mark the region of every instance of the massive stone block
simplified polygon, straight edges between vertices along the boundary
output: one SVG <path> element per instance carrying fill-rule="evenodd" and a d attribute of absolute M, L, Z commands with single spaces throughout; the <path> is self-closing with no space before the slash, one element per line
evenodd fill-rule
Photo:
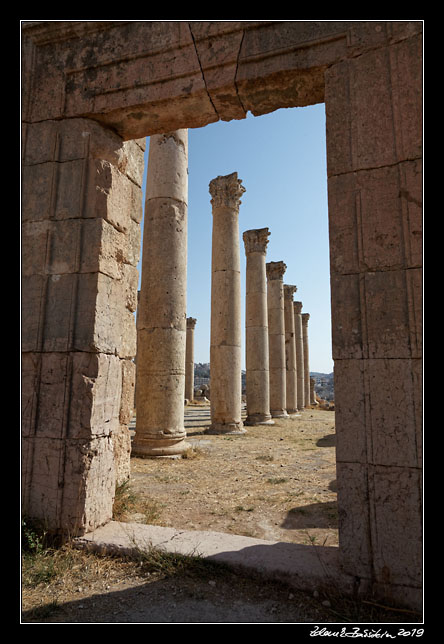
<path fill-rule="evenodd" d="M 388 39 L 375 49 L 364 50 L 360 56 L 348 58 L 332 66 L 326 73 L 326 98 L 333 355 L 335 362 L 335 406 L 337 441 L 338 500 L 341 556 L 345 570 L 354 571 L 384 596 L 418 605 L 421 582 L 421 380 L 420 373 L 422 349 L 421 194 L 421 39 L 411 28 L 405 31 L 390 23 L 386 32 Z"/>
<path fill-rule="evenodd" d="M 136 351 L 136 332 L 133 312 L 136 308 L 141 209 L 141 186 L 144 142 L 124 141 L 86 118 L 69 121 L 49 121 L 28 125 L 24 138 L 22 294 L 23 406 L 23 512 L 46 522 L 48 528 L 55 531 L 81 532 L 110 519 L 115 483 L 129 467 L 129 455 L 122 446 L 129 417 L 128 387 L 127 366 Z"/>

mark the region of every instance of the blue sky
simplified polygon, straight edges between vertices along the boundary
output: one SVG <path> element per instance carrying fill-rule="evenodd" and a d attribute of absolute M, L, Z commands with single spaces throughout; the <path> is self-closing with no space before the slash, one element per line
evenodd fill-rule
<path fill-rule="evenodd" d="M 215 176 L 237 172 L 246 191 L 243 195 L 239 213 L 240 248 L 243 313 L 242 326 L 244 347 L 245 303 L 245 254 L 241 233 L 248 229 L 268 227 L 270 232 L 266 261 L 284 261 L 287 267 L 283 282 L 298 286 L 294 298 L 303 302 L 303 312 L 310 313 L 309 327 L 310 370 L 329 373 L 334 369 L 331 354 L 331 326 L 325 126 L 324 103 L 310 107 L 281 109 L 267 115 L 253 117 L 250 113 L 245 120 L 213 123 L 203 128 L 189 130 L 188 265 L 187 316 L 197 318 L 195 333 L 195 362 L 209 362 L 210 330 L 211 258 L 212 214 L 208 185 Z M 148 138 L 145 165 L 146 171 L 149 142 Z"/>

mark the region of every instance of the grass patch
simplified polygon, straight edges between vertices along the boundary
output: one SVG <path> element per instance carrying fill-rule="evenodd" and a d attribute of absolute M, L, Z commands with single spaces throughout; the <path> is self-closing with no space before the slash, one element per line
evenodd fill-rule
<path fill-rule="evenodd" d="M 282 477 L 274 477 L 266 479 L 268 480 L 266 481 L 271 484 L 279 484 L 284 483 L 288 481 L 288 478 Z"/>
<path fill-rule="evenodd" d="M 117 521 L 124 521 L 129 519 L 131 515 L 136 513 L 142 515 L 144 524 L 154 524 L 160 517 L 161 512 L 159 504 L 153 500 L 142 496 L 134 492 L 131 487 L 130 481 L 125 481 L 116 487 L 113 509 L 113 519 Z"/>
<path fill-rule="evenodd" d="M 202 456 L 203 453 L 202 450 L 197 447 L 191 447 L 182 453 L 182 458 L 184 459 L 193 460 Z"/>

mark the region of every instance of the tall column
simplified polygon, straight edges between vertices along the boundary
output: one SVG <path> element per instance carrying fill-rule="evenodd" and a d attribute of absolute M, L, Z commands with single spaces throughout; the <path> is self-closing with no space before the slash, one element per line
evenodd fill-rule
<path fill-rule="evenodd" d="M 288 418 L 286 407 L 286 375 L 285 352 L 285 333 L 284 310 L 283 278 L 286 268 L 284 261 L 266 263 L 267 284 L 268 327 L 269 339 L 269 363 L 270 409 L 271 416 L 278 418 Z"/>
<path fill-rule="evenodd" d="M 189 317 L 186 321 L 186 346 L 185 369 L 185 398 L 190 401 L 194 399 L 194 331 L 197 320 L 195 318 Z"/>
<path fill-rule="evenodd" d="M 209 183 L 213 217 L 212 248 L 211 319 L 210 369 L 211 379 L 211 424 L 205 433 L 214 434 L 238 434 L 245 433 L 241 417 L 241 304 L 240 281 L 240 259 L 238 217 L 240 198 L 245 190 L 236 172 L 226 176 L 218 176 Z"/>
<path fill-rule="evenodd" d="M 265 258 L 269 234 L 269 228 L 247 230 L 243 234 L 246 256 L 246 391 L 247 413 L 246 425 L 273 424 L 270 412 L 269 374 L 269 352 L 267 306 L 267 291 Z"/>
<path fill-rule="evenodd" d="M 184 409 L 186 323 L 187 222 L 188 164 L 188 131 L 184 129 L 150 137 L 145 209 L 140 302 L 137 319 L 138 335 L 137 360 L 137 408 L 136 431 L 132 449 L 134 455 L 146 457 L 179 455 L 190 446 L 185 442 Z"/>
<path fill-rule="evenodd" d="M 297 395 L 298 409 L 302 410 L 305 406 L 304 369 L 303 337 L 302 326 L 302 319 L 301 315 L 302 307 L 302 302 L 297 301 L 293 303 L 295 334 L 296 363 L 297 383 Z"/>
<path fill-rule="evenodd" d="M 297 373 L 295 339 L 295 330 L 293 304 L 293 296 L 297 289 L 295 285 L 290 285 L 284 284 L 284 310 L 285 332 L 286 373 L 286 407 L 287 413 L 294 413 L 298 411 L 297 390 Z"/>
<path fill-rule="evenodd" d="M 304 365 L 304 392 L 305 406 L 310 406 L 310 380 L 309 357 L 308 328 L 308 321 L 310 316 L 308 313 L 304 313 L 301 315 L 302 319 L 303 341 Z"/>

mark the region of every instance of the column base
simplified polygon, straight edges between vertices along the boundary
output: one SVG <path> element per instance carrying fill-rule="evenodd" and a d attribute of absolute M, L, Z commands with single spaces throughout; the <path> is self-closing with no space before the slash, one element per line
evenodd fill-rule
<path fill-rule="evenodd" d="M 290 417 L 286 411 L 278 410 L 275 411 L 271 410 L 271 414 L 272 418 L 283 418 L 287 419 L 290 418 Z"/>
<path fill-rule="evenodd" d="M 141 438 L 136 440 L 134 440 L 131 447 L 131 456 L 143 458 L 180 458 L 184 452 L 191 448 L 191 444 L 186 442 L 184 438 L 172 439 L 147 439 Z"/>
<path fill-rule="evenodd" d="M 204 431 L 205 434 L 211 434 L 215 435 L 220 434 L 239 435 L 244 434 L 248 431 L 244 427 L 242 421 L 238 422 L 228 423 L 212 423 L 209 428 Z"/>
<path fill-rule="evenodd" d="M 247 416 L 246 420 L 244 421 L 244 425 L 248 426 L 263 425 L 273 425 L 276 423 L 272 420 L 271 415 L 259 414 L 252 414 Z"/>

